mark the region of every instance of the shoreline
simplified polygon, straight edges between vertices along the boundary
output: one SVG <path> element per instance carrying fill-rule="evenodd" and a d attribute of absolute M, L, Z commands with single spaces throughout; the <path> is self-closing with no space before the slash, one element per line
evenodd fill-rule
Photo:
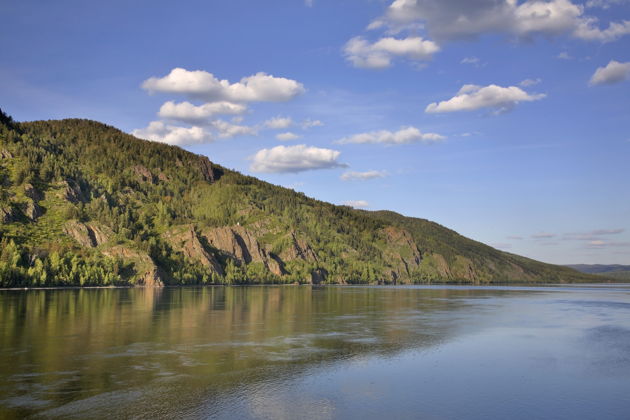
<path fill-rule="evenodd" d="M 97 290 L 120 289 L 149 290 L 160 290 L 170 288 L 205 288 L 234 287 L 314 287 L 367 288 L 402 288 L 445 287 L 469 287 L 473 288 L 492 287 L 513 287 L 517 288 L 528 287 L 545 287 L 598 286 L 617 286 L 630 285 L 630 282 L 624 282 L 605 281 L 596 283 L 497 283 L 483 284 L 461 283 L 440 283 L 418 284 L 315 284 L 236 284 L 227 285 L 219 284 L 195 285 L 169 285 L 161 287 L 114 286 L 78 286 L 26 287 L 0 288 L 0 292 L 5 291 L 28 291 L 51 290 Z"/>

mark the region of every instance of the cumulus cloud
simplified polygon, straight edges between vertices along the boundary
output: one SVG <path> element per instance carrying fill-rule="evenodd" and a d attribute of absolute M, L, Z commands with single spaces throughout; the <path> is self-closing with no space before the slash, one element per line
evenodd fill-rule
<path fill-rule="evenodd" d="M 285 133 L 280 133 L 276 135 L 276 139 L 283 141 L 288 141 L 297 139 L 301 138 L 301 136 L 291 132 L 283 132 Z"/>
<path fill-rule="evenodd" d="M 223 101 L 211 103 L 207 103 L 199 106 L 196 106 L 188 102 L 176 103 L 172 101 L 168 101 L 162 105 L 158 113 L 161 118 L 195 124 L 202 124 L 208 121 L 208 119 L 216 115 L 233 115 L 240 114 L 246 111 L 247 107 L 244 105 Z"/>
<path fill-rule="evenodd" d="M 340 177 L 341 180 L 346 181 L 362 181 L 379 178 L 383 178 L 388 175 L 386 171 L 369 170 L 371 171 L 360 172 L 354 171 L 350 171 L 343 173 Z"/>
<path fill-rule="evenodd" d="M 607 9 L 615 5 L 621 4 L 630 2 L 627 0 L 588 0 L 584 5 L 588 8 L 598 8 Z"/>
<path fill-rule="evenodd" d="M 624 63 L 613 60 L 611 60 L 606 66 L 597 68 L 590 80 L 590 85 L 612 84 L 624 81 L 630 78 L 630 62 L 626 62 Z"/>
<path fill-rule="evenodd" d="M 388 8 L 384 16 L 372 23 L 368 28 L 373 29 L 387 25 L 393 32 L 423 25 L 431 36 L 439 42 L 449 40 L 475 37 L 488 33 L 501 33 L 526 38 L 538 35 L 550 36 L 566 34 L 581 39 L 609 42 L 629 33 L 630 21 L 613 22 L 605 29 L 600 28 L 596 19 L 584 14 L 584 7 L 569 0 L 530 0 L 524 1 L 506 0 L 394 0 Z"/>
<path fill-rule="evenodd" d="M 133 130 L 131 135 L 144 139 L 168 144 L 181 146 L 193 144 L 207 143 L 213 141 L 212 135 L 202 127 L 194 126 L 190 128 L 168 125 L 160 121 L 152 121 L 147 128 Z"/>
<path fill-rule="evenodd" d="M 291 118 L 287 117 L 275 117 L 271 119 L 264 122 L 263 124 L 266 128 L 273 129 L 283 129 L 287 128 L 293 124 L 293 122 Z"/>
<path fill-rule="evenodd" d="M 310 147 L 303 144 L 292 146 L 277 146 L 270 149 L 263 149 L 257 152 L 252 158 L 252 163 L 250 167 L 253 172 L 276 173 L 295 173 L 310 170 L 335 168 L 348 166 L 338 161 L 341 152 L 335 150 L 315 147 Z"/>
<path fill-rule="evenodd" d="M 225 139 L 240 136 L 253 136 L 258 134 L 257 129 L 254 127 L 246 126 L 242 125 L 234 124 L 221 120 L 216 120 L 211 122 L 212 127 L 217 130 L 218 136 L 219 138 L 223 138 Z"/>
<path fill-rule="evenodd" d="M 367 201 L 363 200 L 351 200 L 343 202 L 343 206 L 344 205 L 355 208 L 365 208 L 369 207 L 369 203 Z"/>
<path fill-rule="evenodd" d="M 463 86 L 455 96 L 448 100 L 437 103 L 431 103 L 426 107 L 425 112 L 430 113 L 435 113 L 477 110 L 483 108 L 493 108 L 498 112 L 503 112 L 509 110 L 519 103 L 539 100 L 545 97 L 545 94 L 529 94 L 517 86 L 503 87 L 492 84 L 484 87 L 476 85 L 468 84 Z"/>
<path fill-rule="evenodd" d="M 434 133 L 423 133 L 418 129 L 414 127 L 404 127 L 395 132 L 384 130 L 362 133 L 343 138 L 334 142 L 338 144 L 388 144 L 405 144 L 418 142 L 427 143 L 435 143 L 443 140 L 447 137 Z"/>
<path fill-rule="evenodd" d="M 200 70 L 191 71 L 181 68 L 174 68 L 169 74 L 161 78 L 152 77 L 143 82 L 142 88 L 151 93 L 157 92 L 184 95 L 196 99 L 200 99 L 210 102 L 224 101 L 231 102 L 270 102 L 287 101 L 304 92 L 305 90 L 302 84 L 294 80 L 273 76 L 262 72 L 246 77 L 235 83 L 231 83 L 227 80 L 219 80 L 211 73 Z"/>
<path fill-rule="evenodd" d="M 604 29 L 601 29 L 596 26 L 597 20 L 594 18 L 584 18 L 579 24 L 574 33 L 575 36 L 584 40 L 606 42 L 612 42 L 626 35 L 630 34 L 630 21 L 626 20 L 622 22 L 614 22 L 610 23 L 608 28 Z"/>
<path fill-rule="evenodd" d="M 380 69 L 389 67 L 393 58 L 398 57 L 405 57 L 409 59 L 417 61 L 430 59 L 432 55 L 440 50 L 439 46 L 435 43 L 417 36 L 400 39 L 389 37 L 382 38 L 372 44 L 363 37 L 358 36 L 349 40 L 344 47 L 344 52 L 347 60 L 355 67 L 375 69 Z"/>

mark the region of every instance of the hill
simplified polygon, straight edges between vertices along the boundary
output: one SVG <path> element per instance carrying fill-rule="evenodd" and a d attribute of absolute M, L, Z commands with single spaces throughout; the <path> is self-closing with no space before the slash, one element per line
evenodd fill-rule
<path fill-rule="evenodd" d="M 615 279 L 619 281 L 630 281 L 630 266 L 626 265 L 622 265 L 616 264 L 610 265 L 592 264 L 594 265 L 584 264 L 578 264 L 574 265 L 567 265 L 567 267 L 571 268 L 580 272 L 605 276 L 609 278 Z"/>
<path fill-rule="evenodd" d="M 273 283 L 399 284 L 445 282 L 481 284 L 515 282 L 589 282 L 599 278 L 567 268 L 542 263 L 491 248 L 427 220 L 410 218 L 391 212 L 366 212 L 322 202 L 219 166 L 208 159 L 176 147 L 137 139 L 112 127 L 93 121 L 75 119 L 17 123 L 0 111 L 0 270 L 0 287 L 118 285 L 158 286 L 163 285 Z"/>

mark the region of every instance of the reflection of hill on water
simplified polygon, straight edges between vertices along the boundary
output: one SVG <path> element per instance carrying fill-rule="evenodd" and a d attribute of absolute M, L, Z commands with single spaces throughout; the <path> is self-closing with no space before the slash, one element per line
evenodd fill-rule
<path fill-rule="evenodd" d="M 53 416 L 79 413 L 96 408 L 112 410 L 112 402 L 121 413 L 154 413 L 196 400 L 218 397 L 244 385 L 264 384 L 271 377 L 278 379 L 357 356 L 372 355 L 388 356 L 407 349 L 429 349 L 456 335 L 454 323 L 471 304 L 469 298 L 484 292 L 465 289 L 263 287 L 217 287 L 209 288 L 74 290 L 7 292 L 0 293 L 0 311 L 3 333 L 0 338 L 3 355 L 0 400 L 12 415 L 27 415 L 42 411 Z M 493 290 L 492 297 L 502 292 Z"/>

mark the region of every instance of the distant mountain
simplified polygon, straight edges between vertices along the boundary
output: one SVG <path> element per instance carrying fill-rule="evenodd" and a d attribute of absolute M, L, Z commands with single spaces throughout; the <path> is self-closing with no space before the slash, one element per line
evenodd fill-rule
<path fill-rule="evenodd" d="M 601 278 L 496 250 L 427 220 L 407 217 L 388 211 L 370 212 L 333 205 L 226 169 L 202 157 L 173 146 L 141 140 L 98 122 L 77 119 L 17 123 L 0 111 L 0 287 L 119 285 L 154 286 L 165 285 L 271 283 L 402 284 L 441 282 L 459 282 L 477 284 L 517 282 L 594 282 Z"/>
<path fill-rule="evenodd" d="M 604 265 L 596 264 L 592 265 L 584 264 L 578 264 L 574 265 L 568 265 L 566 266 L 583 273 L 600 275 L 617 280 L 630 281 L 630 265 Z"/>
<path fill-rule="evenodd" d="M 572 265 L 566 265 L 566 266 L 578 271 L 585 273 L 594 274 L 601 274 L 613 272 L 622 272 L 626 271 L 630 272 L 630 265 L 620 265 L 616 264 L 612 265 L 590 264 L 576 264 Z"/>

